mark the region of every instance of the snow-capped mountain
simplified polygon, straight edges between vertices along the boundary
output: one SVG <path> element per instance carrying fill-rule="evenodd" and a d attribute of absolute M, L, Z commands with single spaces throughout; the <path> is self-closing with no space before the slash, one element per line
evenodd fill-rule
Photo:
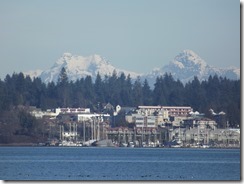
<path fill-rule="evenodd" d="M 166 72 L 171 74 L 176 80 L 178 79 L 184 83 L 192 80 L 196 75 L 199 80 L 207 80 L 209 76 L 217 74 L 219 76 L 225 77 L 236 80 L 240 78 L 240 69 L 235 67 L 223 68 L 219 68 L 213 67 L 209 65 L 201 58 L 195 53 L 191 50 L 183 50 L 167 65 L 166 65 L 161 68 L 157 68 L 153 69 L 151 73 L 145 74 L 141 74 L 116 68 L 107 61 L 102 57 L 98 55 L 93 55 L 85 57 L 73 55 L 69 53 L 64 53 L 62 57 L 56 61 L 50 69 L 43 71 L 38 70 L 36 71 L 25 72 L 26 75 L 30 75 L 32 77 L 40 77 L 43 82 L 47 83 L 52 81 L 57 82 L 62 67 L 65 67 L 69 80 L 74 81 L 81 78 L 85 77 L 89 74 L 94 80 L 98 72 L 102 76 L 108 75 L 112 75 L 113 71 L 116 70 L 118 76 L 123 72 L 126 76 L 130 74 L 131 78 L 135 79 L 139 76 L 141 77 L 142 81 L 146 78 L 151 86 L 154 84 L 157 76 L 164 75 Z"/>
<path fill-rule="evenodd" d="M 127 77 L 128 73 L 133 78 L 134 78 L 140 74 L 137 74 L 137 73 L 119 69 L 113 66 L 107 61 L 99 55 L 93 55 L 85 57 L 83 56 L 79 56 L 73 55 L 70 53 L 64 53 L 62 57 L 55 62 L 53 66 L 49 69 L 42 72 L 38 71 L 39 72 L 35 72 L 31 71 L 24 74 L 29 75 L 32 77 L 39 77 L 41 78 L 43 82 L 47 83 L 53 81 L 57 83 L 60 72 L 63 67 L 66 69 L 67 74 L 70 81 L 75 81 L 78 79 L 85 77 L 89 75 L 90 76 L 91 76 L 94 80 L 98 72 L 101 76 L 109 75 L 113 75 L 112 74 L 115 69 L 118 75 L 123 72 Z"/>
<path fill-rule="evenodd" d="M 219 68 L 213 67 L 209 65 L 201 58 L 195 53 L 191 50 L 184 50 L 178 54 L 169 64 L 162 67 L 163 68 L 158 68 L 154 69 L 151 73 L 147 75 L 147 78 L 152 79 L 156 77 L 156 76 L 163 75 L 167 72 L 167 73 L 171 73 L 174 79 L 178 79 L 184 83 L 193 80 L 194 76 L 197 76 L 200 81 L 203 80 L 207 80 L 210 75 L 212 75 L 212 76 L 216 74 L 219 76 L 225 77 L 231 79 L 236 80 L 240 78 L 240 69 L 234 67 L 224 68 Z"/>

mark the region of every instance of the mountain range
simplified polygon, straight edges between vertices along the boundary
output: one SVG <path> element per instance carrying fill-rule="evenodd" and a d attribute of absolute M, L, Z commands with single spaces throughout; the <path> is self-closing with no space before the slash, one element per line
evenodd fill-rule
<path fill-rule="evenodd" d="M 105 59 L 99 55 L 83 56 L 72 55 L 71 53 L 64 53 L 61 58 L 56 61 L 52 67 L 45 71 L 39 70 L 24 72 L 25 75 L 28 75 L 33 78 L 36 77 L 40 77 L 42 81 L 46 83 L 51 82 L 57 82 L 61 69 L 64 67 L 66 70 L 69 80 L 74 81 L 85 76 L 90 75 L 94 80 L 98 72 L 101 76 L 110 75 L 116 70 L 118 76 L 123 72 L 126 76 L 130 74 L 130 76 L 133 80 L 139 77 L 142 79 L 148 78 L 147 79 L 151 85 L 154 83 L 157 76 L 164 75 L 166 72 L 171 74 L 175 80 L 179 79 L 181 82 L 185 83 L 192 80 L 196 75 L 199 80 L 206 80 L 211 75 L 216 75 L 224 77 L 234 80 L 240 79 L 240 69 L 235 67 L 219 68 L 213 67 L 209 65 L 201 58 L 195 53 L 191 50 L 183 50 L 167 65 L 161 67 L 153 69 L 150 73 L 145 74 L 141 74 L 134 72 L 120 69 L 115 67 L 109 62 Z"/>
<path fill-rule="evenodd" d="M 157 68 L 155 69 L 150 73 L 145 76 L 153 81 L 157 76 L 163 75 L 166 73 L 171 73 L 171 74 L 175 80 L 179 79 L 181 82 L 185 83 L 194 79 L 195 75 L 200 81 L 205 80 L 207 80 L 210 75 L 214 76 L 215 74 L 219 76 L 228 78 L 229 79 L 236 80 L 240 79 L 240 69 L 235 67 L 221 68 L 214 67 L 209 65 L 199 56 L 194 52 L 191 50 L 184 50 L 178 54 L 173 60 L 169 62 L 169 64 L 162 67 L 163 68 Z"/>
<path fill-rule="evenodd" d="M 60 72 L 63 67 L 66 69 L 67 74 L 70 81 L 75 81 L 78 79 L 85 77 L 89 75 L 94 79 L 99 71 L 100 76 L 111 75 L 115 69 L 117 73 L 120 74 L 123 72 L 126 76 L 130 74 L 132 78 L 136 78 L 139 74 L 132 72 L 116 68 L 107 61 L 102 57 L 99 55 L 93 54 L 95 55 L 87 56 L 88 57 L 73 55 L 70 53 L 64 53 L 62 57 L 57 60 L 52 67 L 47 70 L 43 71 L 40 70 L 27 72 L 25 74 L 29 75 L 32 77 L 40 77 L 43 82 L 48 83 L 53 81 L 57 83 Z"/>

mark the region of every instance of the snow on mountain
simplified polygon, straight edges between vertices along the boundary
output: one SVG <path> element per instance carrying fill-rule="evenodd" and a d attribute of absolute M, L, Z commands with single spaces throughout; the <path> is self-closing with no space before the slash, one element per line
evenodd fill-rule
<path fill-rule="evenodd" d="M 162 69 L 163 73 L 168 72 L 166 73 L 171 73 L 173 77 L 179 79 L 187 81 L 192 79 L 195 75 L 196 76 L 201 80 L 206 74 L 206 70 L 207 71 L 209 67 L 205 61 L 192 51 L 190 50 L 184 50 L 175 57 L 174 60 L 169 63 L 169 65 L 164 66 Z"/>
<path fill-rule="evenodd" d="M 24 74 L 30 76 L 32 78 L 34 78 L 35 76 L 35 78 L 40 76 L 43 71 L 38 69 L 39 70 L 34 70 L 33 72 L 33 70 L 26 72 L 24 72 Z"/>
<path fill-rule="evenodd" d="M 230 79 L 234 79 L 235 80 L 240 78 L 240 69 L 234 67 L 228 68 L 219 68 L 213 67 L 209 65 L 201 58 L 195 53 L 191 50 L 184 50 L 178 54 L 168 65 L 166 65 L 159 69 L 153 71 L 149 74 L 146 76 L 153 79 L 155 76 L 164 75 L 166 72 L 171 74 L 176 80 L 178 79 L 184 83 L 193 80 L 194 76 L 197 76 L 199 80 L 207 80 L 210 75 L 212 75 L 212 76 L 216 74 L 219 76 L 226 77 Z"/>
<path fill-rule="evenodd" d="M 178 79 L 184 83 L 193 80 L 194 76 L 197 76 L 199 80 L 207 80 L 210 75 L 217 75 L 231 79 L 236 80 L 240 78 L 240 69 L 234 67 L 224 68 L 219 68 L 213 67 L 209 65 L 201 58 L 195 53 L 191 50 L 183 50 L 167 65 L 166 65 L 161 68 L 154 68 L 150 73 L 146 74 L 140 74 L 116 68 L 112 65 L 109 62 L 99 55 L 83 56 L 72 55 L 71 53 L 64 53 L 62 57 L 57 60 L 51 68 L 42 72 L 41 70 L 26 72 L 25 74 L 34 77 L 39 77 L 46 83 L 53 81 L 57 82 L 62 67 L 65 67 L 69 80 L 74 81 L 81 78 L 85 77 L 89 74 L 94 80 L 98 72 L 102 76 L 108 75 L 112 75 L 113 71 L 116 70 L 118 76 L 123 72 L 126 76 L 130 74 L 131 78 L 135 79 L 139 76 L 141 77 L 141 81 L 147 79 L 151 87 L 155 82 L 157 76 L 164 75 L 166 72 L 171 74 L 176 80 Z"/>
<path fill-rule="evenodd" d="M 42 72 L 36 75 L 32 75 L 36 73 L 27 72 L 26 74 L 28 74 L 32 77 L 39 77 L 41 78 L 43 82 L 47 83 L 53 81 L 57 83 L 60 72 L 63 67 L 66 69 L 67 74 L 70 81 L 74 81 L 83 77 L 90 76 L 91 76 L 94 80 L 98 72 L 101 76 L 109 75 L 113 75 L 112 74 L 115 69 L 118 75 L 119 74 L 123 71 L 126 76 L 130 73 L 131 77 L 135 77 L 139 75 L 137 73 L 124 70 L 118 69 L 113 66 L 107 61 L 99 55 L 93 55 L 85 57 L 83 56 L 79 56 L 73 55 L 70 53 L 64 53 L 62 57 L 55 62 L 53 66 L 49 69 Z"/>

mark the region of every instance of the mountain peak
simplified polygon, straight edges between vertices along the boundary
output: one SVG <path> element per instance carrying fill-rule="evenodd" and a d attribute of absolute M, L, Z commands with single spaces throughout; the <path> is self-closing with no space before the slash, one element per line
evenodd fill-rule
<path fill-rule="evenodd" d="M 175 73 L 181 72 L 179 71 L 183 70 L 185 71 L 185 75 L 193 75 L 193 76 L 203 75 L 205 71 L 208 66 L 206 62 L 201 58 L 193 51 L 188 49 L 189 50 L 184 50 L 177 55 L 169 64 L 169 65 L 164 67 L 163 70 L 166 70 L 167 73 L 171 72 L 174 74 L 172 75 L 178 75 Z M 172 72 L 173 70 L 175 72 Z M 190 74 L 187 74 L 188 73 Z"/>
<path fill-rule="evenodd" d="M 222 69 L 213 67 L 209 65 L 199 56 L 194 51 L 187 49 L 188 50 L 184 50 L 177 55 L 169 64 L 163 67 L 162 66 L 161 73 L 171 73 L 172 75 L 175 79 L 179 79 L 184 83 L 190 81 L 195 77 L 193 76 L 197 76 L 199 80 L 206 80 L 209 76 L 210 75 L 214 75 L 216 74 L 220 76 L 225 76 L 228 74 L 229 78 L 234 79 L 238 79 L 239 77 L 238 70 L 232 69 Z"/>
<path fill-rule="evenodd" d="M 73 55 L 71 54 L 72 53 L 67 52 L 63 53 L 63 55 L 64 59 L 66 57 L 71 57 Z"/>
<path fill-rule="evenodd" d="M 93 54 L 92 56 L 91 54 L 92 60 L 96 61 L 100 61 L 104 59 L 99 55 L 97 54 Z"/>
<path fill-rule="evenodd" d="M 67 74 L 70 81 L 76 81 L 76 80 L 87 76 L 91 76 L 94 80 L 98 72 L 101 76 L 109 75 L 112 74 L 115 69 L 119 75 L 122 71 L 126 75 L 130 74 L 132 78 L 133 77 L 140 75 L 138 73 L 132 72 L 118 69 L 113 66 L 105 59 L 101 56 L 97 54 L 95 54 L 88 56 L 82 56 L 74 55 L 70 53 L 66 52 L 57 60 L 51 68 L 47 70 L 42 72 L 39 76 L 45 83 L 52 82 L 52 81 L 57 82 L 60 72 L 63 67 L 66 69 Z"/>
<path fill-rule="evenodd" d="M 183 53 L 187 55 L 194 55 L 192 56 L 197 55 L 195 52 L 189 49 L 186 49 L 181 52 L 182 53 Z"/>
<path fill-rule="evenodd" d="M 55 62 L 53 66 L 57 66 L 62 65 L 68 62 L 66 61 L 69 61 L 71 59 L 72 55 L 72 54 L 67 52 L 66 53 L 62 53 L 64 54 Z"/>
<path fill-rule="evenodd" d="M 174 61 L 177 61 L 181 63 L 185 66 L 188 66 L 193 64 L 194 65 L 203 65 L 204 68 L 207 65 L 205 61 L 201 58 L 193 51 L 188 49 L 189 50 L 184 50 L 177 55 L 174 59 Z"/>

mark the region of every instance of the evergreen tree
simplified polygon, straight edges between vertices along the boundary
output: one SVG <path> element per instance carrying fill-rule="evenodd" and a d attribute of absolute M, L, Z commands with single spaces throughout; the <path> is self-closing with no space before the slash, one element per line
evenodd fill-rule
<path fill-rule="evenodd" d="M 30 135 L 32 133 L 31 130 L 32 129 L 34 125 L 33 124 L 35 123 L 36 119 L 31 115 L 25 111 L 23 110 L 22 110 L 18 112 L 19 121 L 22 128 L 21 133 L 25 135 Z"/>
<path fill-rule="evenodd" d="M 226 113 L 225 117 L 231 127 L 237 127 L 240 123 L 240 98 L 240 80 L 232 80 L 216 76 L 211 76 L 205 81 L 199 81 L 197 77 L 184 85 L 178 80 L 174 80 L 170 73 L 157 77 L 152 91 L 146 79 L 142 84 L 139 78 L 132 84 L 130 75 L 126 76 L 123 72 L 118 78 L 116 71 L 113 72 L 112 76 L 105 76 L 103 81 L 98 73 L 94 84 L 90 75 L 73 82 L 69 82 L 65 68 L 61 69 L 57 84 L 52 82 L 46 85 L 42 82 L 40 78 L 35 78 L 32 80 L 29 76 L 25 77 L 22 73 L 10 75 L 6 75 L 4 81 L 0 80 L 0 113 L 6 112 L 20 105 L 29 106 L 35 106 L 44 110 L 48 108 L 65 107 L 89 107 L 95 110 L 99 107 L 96 105 L 109 102 L 114 105 L 130 106 L 147 105 L 167 105 L 178 106 L 182 105 L 191 106 L 193 110 L 205 113 L 207 117 L 213 118 L 209 112 L 210 107 L 217 112 L 223 111 Z"/>
<path fill-rule="evenodd" d="M 92 80 L 91 76 L 86 76 L 84 82 L 84 97 L 85 107 L 91 107 L 91 109 L 95 108 L 93 106 L 93 104 L 96 104 L 94 97 L 95 95 L 93 86 L 92 81 Z"/>
<path fill-rule="evenodd" d="M 69 98 L 68 77 L 66 71 L 66 70 L 63 66 L 60 72 L 57 85 L 58 87 L 58 93 L 59 101 L 58 103 L 60 107 L 67 107 L 69 104 Z"/>
<path fill-rule="evenodd" d="M 143 105 L 152 105 L 152 92 L 148 83 L 147 79 L 145 79 L 142 87 L 143 101 Z"/>
<path fill-rule="evenodd" d="M 40 78 L 35 78 L 32 83 L 31 91 L 32 95 L 32 100 L 31 105 L 36 106 L 39 108 L 46 109 L 47 107 L 46 105 L 45 107 L 45 102 L 47 97 L 45 93 L 46 89 L 46 87 L 44 83 L 42 82 Z"/>
<path fill-rule="evenodd" d="M 129 104 L 129 100 L 128 98 L 130 94 L 129 93 L 126 80 L 126 77 L 124 73 L 121 73 L 120 77 L 118 78 L 118 82 L 120 89 L 120 95 L 119 93 L 120 99 L 119 104 L 122 106 L 127 106 Z"/>
<path fill-rule="evenodd" d="M 95 80 L 94 89 L 97 103 L 98 102 L 103 103 L 104 101 L 104 97 L 103 84 L 100 74 L 98 73 Z"/>
<path fill-rule="evenodd" d="M 202 106 L 200 105 L 203 104 L 205 101 L 205 97 L 203 89 L 202 90 L 200 82 L 196 76 L 195 76 L 193 80 L 193 81 L 187 83 L 185 87 L 186 88 L 186 92 L 187 104 L 189 104 L 195 111 L 199 111 L 202 112 L 203 110 Z"/>
<path fill-rule="evenodd" d="M 130 75 L 128 75 L 126 79 L 126 81 L 125 90 L 126 90 L 125 95 L 127 96 L 127 100 L 125 104 L 128 106 L 134 106 L 135 108 L 135 104 L 133 104 L 132 88 L 132 83 Z"/>
<path fill-rule="evenodd" d="M 134 103 L 133 101 L 134 106 L 138 106 L 143 104 L 143 93 L 141 84 L 139 76 L 135 82 L 134 81 L 133 90 L 133 95 Z"/>
<path fill-rule="evenodd" d="M 68 83 L 68 78 L 66 70 L 63 66 L 62 68 L 59 75 L 58 80 L 58 85 L 63 86 L 67 85 Z"/>
<path fill-rule="evenodd" d="M 184 86 L 183 85 L 178 79 L 177 81 L 173 81 L 171 88 L 170 93 L 168 97 L 168 105 L 175 106 L 180 106 L 187 105 L 184 100 L 185 98 Z"/>
<path fill-rule="evenodd" d="M 114 105 L 116 105 L 120 103 L 121 102 L 120 97 L 120 92 L 118 80 L 117 74 L 116 70 L 114 70 L 112 75 L 113 76 L 109 77 L 108 82 L 108 86 L 107 86 L 109 91 L 108 98 L 108 102 L 110 102 Z"/>
<path fill-rule="evenodd" d="M 166 102 L 165 92 L 164 89 L 165 89 L 164 84 L 163 77 L 161 76 L 159 77 L 158 78 L 157 76 L 156 81 L 154 85 L 153 96 L 153 105 L 167 105 Z"/>
<path fill-rule="evenodd" d="M 85 96 L 84 78 L 82 78 L 78 80 L 74 83 L 73 91 L 74 89 L 73 94 L 73 102 L 74 100 L 73 105 L 75 107 L 86 107 L 85 104 L 86 104 L 84 94 Z"/>
<path fill-rule="evenodd" d="M 46 102 L 46 108 L 54 108 L 59 107 L 58 96 L 59 92 L 58 94 L 57 84 L 56 86 L 54 82 L 51 82 L 47 84 L 46 91 L 46 97 L 45 95 L 46 99 L 45 98 Z"/>
<path fill-rule="evenodd" d="M 175 99 L 177 96 L 176 92 L 175 91 L 175 81 L 172 76 L 171 74 L 166 73 L 163 78 L 162 85 L 163 89 L 162 89 L 164 93 L 166 104 L 164 105 L 177 105 L 177 101 L 175 104 Z"/>

